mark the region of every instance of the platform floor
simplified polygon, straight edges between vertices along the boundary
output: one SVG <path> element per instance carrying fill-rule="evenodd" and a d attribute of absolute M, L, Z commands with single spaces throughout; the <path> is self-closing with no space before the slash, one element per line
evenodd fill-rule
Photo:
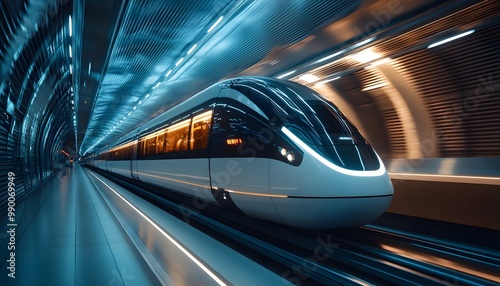
<path fill-rule="evenodd" d="M 16 206 L 16 220 L 15 279 L 8 277 L 7 260 L 9 256 L 7 230 L 7 216 L 1 217 L 0 254 L 2 259 L 0 274 L 0 285 L 159 285 L 158 281 L 117 220 L 80 165 L 76 165 L 72 168 L 66 168 L 44 183 L 40 190 L 34 192 Z"/>

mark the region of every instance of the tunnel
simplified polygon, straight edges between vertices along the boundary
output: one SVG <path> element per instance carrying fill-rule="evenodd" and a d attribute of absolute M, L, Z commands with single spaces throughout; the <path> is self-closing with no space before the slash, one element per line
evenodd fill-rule
<path fill-rule="evenodd" d="M 500 281 L 500 75 L 500 2 L 488 0 L 338 0 L 172 0 L 0 0 L 0 230 L 0 285 L 498 285 Z"/>

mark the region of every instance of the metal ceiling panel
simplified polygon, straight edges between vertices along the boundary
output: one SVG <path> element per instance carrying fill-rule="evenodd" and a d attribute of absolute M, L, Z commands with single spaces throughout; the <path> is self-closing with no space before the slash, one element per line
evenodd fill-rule
<path fill-rule="evenodd" d="M 302 40 L 315 31 L 329 23 L 340 14 L 357 6 L 361 2 L 345 1 L 214 1 L 131 1 L 127 3 L 117 33 L 102 80 L 98 89 L 94 106 L 80 153 L 84 153 L 97 146 L 102 146 L 156 115 L 185 99 L 209 85 L 225 77 L 236 74 L 260 61 L 276 47 L 287 46 Z"/>

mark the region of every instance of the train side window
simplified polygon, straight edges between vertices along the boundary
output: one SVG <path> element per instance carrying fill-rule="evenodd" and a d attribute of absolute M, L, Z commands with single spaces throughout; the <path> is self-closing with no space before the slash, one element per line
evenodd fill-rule
<path fill-rule="evenodd" d="M 273 135 L 270 129 L 268 121 L 257 113 L 241 103 L 230 99 L 221 98 L 215 108 L 211 138 L 211 156 L 216 158 L 227 157 L 252 157 L 269 158 L 269 149 L 268 147 Z"/>
<path fill-rule="evenodd" d="M 191 150 L 203 148 L 207 148 L 211 122 L 212 116 L 212 110 L 205 112 L 200 114 L 193 117 L 191 129 L 190 144 L 190 148 Z"/>
<path fill-rule="evenodd" d="M 167 144 L 166 152 L 179 151 L 188 150 L 188 138 L 189 130 L 191 119 L 186 120 L 182 121 L 173 125 L 168 128 L 166 132 Z"/>
<path fill-rule="evenodd" d="M 156 150 L 155 154 L 163 154 L 165 151 L 165 138 L 166 132 L 162 131 L 160 131 L 158 135 L 156 137 Z"/>
<path fill-rule="evenodd" d="M 145 148 L 145 140 L 142 138 L 141 138 L 138 143 L 139 144 L 138 149 L 139 155 L 142 156 L 146 155 Z"/>
<path fill-rule="evenodd" d="M 156 146 L 156 136 L 155 136 L 148 138 L 146 141 L 146 155 L 151 155 L 155 154 Z"/>

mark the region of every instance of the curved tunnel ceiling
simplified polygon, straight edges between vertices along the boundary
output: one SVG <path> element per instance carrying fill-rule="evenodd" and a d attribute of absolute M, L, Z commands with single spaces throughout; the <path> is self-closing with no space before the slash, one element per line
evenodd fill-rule
<path fill-rule="evenodd" d="M 357 7 L 358 3 L 351 1 L 314 1 L 307 4 L 303 1 L 287 1 L 285 6 L 282 1 L 178 1 L 174 2 L 156 1 L 130 1 L 121 7 L 114 33 L 115 37 L 107 55 L 109 59 L 101 74 L 97 74 L 94 78 L 100 79 L 96 91 L 96 97 L 80 152 L 84 154 L 94 147 L 102 146 L 155 115 L 192 95 L 207 85 L 215 82 L 231 73 L 243 70 L 259 61 L 275 47 L 292 44 L 304 38 L 312 31 Z M 88 71 L 92 74 L 95 64 L 87 60 L 85 36 L 81 69 L 79 75 L 83 78 Z M 86 93 L 86 87 L 81 84 L 84 79 L 80 81 L 79 93 Z"/>
<path fill-rule="evenodd" d="M 370 48 L 381 58 L 409 58 L 417 56 L 429 58 L 428 53 L 417 51 L 425 50 L 428 43 L 474 28 L 486 29 L 498 22 L 498 5 L 493 1 L 263 1 L 121 1 L 19 0 L 2 3 L 1 84 L 2 104 L 6 106 L 7 128 L 21 132 L 19 143 L 39 150 L 49 146 L 54 154 L 62 148 L 72 154 L 83 154 L 107 145 L 141 124 L 222 78 L 241 75 L 283 76 L 318 89 L 340 105 L 356 123 L 363 122 L 368 136 L 389 157 L 413 158 L 439 156 L 449 151 L 423 152 L 420 142 L 430 135 L 422 131 L 447 127 L 434 115 L 422 116 L 438 104 L 430 99 L 419 99 L 421 92 L 430 92 L 419 84 L 415 84 L 408 66 L 395 61 L 384 69 L 382 65 L 375 70 L 366 69 L 370 61 L 357 61 L 354 56 Z M 370 114 L 385 126 L 373 126 L 362 117 L 364 113 Z M 338 79 L 334 88 L 331 83 L 319 88 L 317 82 Z M 397 100 L 407 104 L 418 97 L 418 102 L 405 109 Z M 468 7 L 476 10 L 476 18 L 465 12 Z M 445 17 L 462 12 L 462 17 Z M 314 78 L 303 79 L 306 74 Z"/>

